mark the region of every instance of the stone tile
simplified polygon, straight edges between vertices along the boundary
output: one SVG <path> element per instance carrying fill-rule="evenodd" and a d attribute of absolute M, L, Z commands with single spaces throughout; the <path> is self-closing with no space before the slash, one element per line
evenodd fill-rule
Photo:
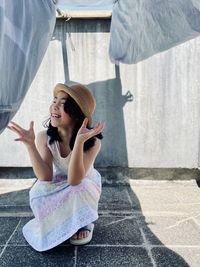
<path fill-rule="evenodd" d="M 3 214 L 7 214 L 7 216 L 12 214 L 13 216 L 13 214 L 17 217 L 21 215 L 17 215 L 20 213 L 21 214 L 24 216 L 30 216 L 32 215 L 32 211 L 28 205 L 27 206 L 21 205 L 12 205 L 6 206 L 7 205 L 3 206 L 0 206 L 0 217 Z M 23 215 L 24 214 L 29 214 L 27 215 Z"/>
<path fill-rule="evenodd" d="M 27 181 L 29 182 L 30 181 L 35 179 L 35 175 L 32 168 L 30 167 L 0 167 L 0 179 L 3 180 L 13 180 L 15 182 L 17 180 L 21 180 L 22 182 Z"/>
<path fill-rule="evenodd" d="M 117 211 L 121 210 L 126 211 L 131 211 L 132 209 L 132 205 L 130 201 L 128 192 L 126 186 L 117 186 L 119 187 L 105 186 L 107 187 L 103 187 L 99 205 L 99 209 L 102 210 L 108 210 L 113 211 L 113 210 Z"/>
<path fill-rule="evenodd" d="M 103 245 L 101 244 L 112 245 L 139 245 L 143 244 L 143 240 L 135 217 L 112 216 L 107 217 L 101 216 L 95 223 L 93 238 L 90 244 L 98 244 Z M 22 218 L 19 225 L 11 239 L 8 245 L 28 245 L 22 234 L 22 229 L 26 222 L 27 222 L 32 218 Z M 66 242 L 61 245 L 66 244 Z"/>
<path fill-rule="evenodd" d="M 199 215 L 194 217 L 194 219 L 197 225 L 199 225 L 200 228 L 200 213 Z M 199 210 L 200 212 L 200 209 Z"/>
<path fill-rule="evenodd" d="M 34 183 L 35 183 L 36 179 L 27 179 L 29 178 L 23 179 L 8 179 L 10 178 L 2 179 L 1 177 L 0 182 L 0 194 L 3 194 L 17 191 L 21 191 L 26 189 L 30 189 Z"/>
<path fill-rule="evenodd" d="M 134 211 L 140 212 L 142 211 L 141 208 L 141 204 L 139 199 L 133 190 L 130 186 L 127 186 L 128 197 L 130 202 L 131 202 L 133 212 Z"/>
<path fill-rule="evenodd" d="M 30 212 L 29 203 L 29 191 L 31 187 L 36 180 L 34 179 L 0 179 L 0 212 L 12 212 L 16 211 L 26 212 Z"/>
<path fill-rule="evenodd" d="M 161 217 L 157 216 L 151 217 L 146 217 L 146 223 L 142 218 L 140 224 L 146 237 L 151 244 L 158 245 L 162 244 L 167 245 L 182 245 L 187 246 L 196 245 L 200 245 L 200 229 L 198 225 L 190 218 L 182 217 L 170 217 L 172 216 L 164 217 L 166 216 Z"/>
<path fill-rule="evenodd" d="M 17 228 L 14 234 L 8 244 L 9 245 L 28 245 L 28 244 L 24 237 L 22 233 L 22 229 L 25 224 L 31 219 L 33 218 L 21 218 L 20 223 Z"/>
<path fill-rule="evenodd" d="M 25 189 L 23 190 L 10 192 L 8 193 L 0 194 L 0 206 L 8 206 L 21 205 L 25 205 L 29 206 L 29 189 Z"/>
<path fill-rule="evenodd" d="M 146 250 L 144 248 L 132 247 L 80 247 L 82 248 L 78 248 L 77 267 L 130 267 L 132 266 L 149 267 L 153 266 L 149 257 Z"/>
<path fill-rule="evenodd" d="M 171 189 L 174 191 L 174 195 L 175 195 L 179 203 L 184 203 L 199 204 L 200 206 L 200 189 L 197 185 L 195 186 L 187 186 L 187 184 L 183 184 L 181 187 L 180 185 L 177 189 L 175 186 Z"/>
<path fill-rule="evenodd" d="M 133 181 L 130 185 L 130 187 L 135 195 L 136 195 L 141 206 L 141 211 L 145 214 L 152 212 L 156 213 L 165 212 L 170 213 L 168 212 L 175 213 L 181 215 L 195 215 L 199 214 L 200 206 L 200 191 L 198 187 L 187 183 L 177 183 L 169 182 L 171 183 L 164 182 L 162 183 L 157 181 L 149 183 L 145 183 L 143 182 L 133 183 Z"/>
<path fill-rule="evenodd" d="M 138 226 L 136 218 L 132 217 L 115 216 L 111 217 L 107 217 L 101 216 L 95 223 L 94 233 L 93 234 L 93 238 L 90 244 L 94 244 L 99 245 L 99 244 L 110 245 L 139 245 L 143 244 L 143 239 L 141 235 L 141 233 Z"/>
<path fill-rule="evenodd" d="M 136 186 L 131 185 L 131 188 L 134 194 L 138 197 L 138 201 L 143 204 L 149 205 L 150 207 L 153 203 L 153 206 L 158 205 L 165 204 L 165 205 L 169 204 L 173 204 L 177 202 L 178 202 L 178 200 L 176 196 L 176 192 L 174 191 L 173 193 L 171 190 L 169 195 L 169 188 L 160 187 L 152 186 L 146 186 L 144 185 L 143 187 L 135 185 Z"/>
<path fill-rule="evenodd" d="M 2 251 L 4 247 L 5 246 L 0 246 L 0 255 Z"/>
<path fill-rule="evenodd" d="M 164 247 L 165 248 L 153 248 L 151 252 L 156 264 L 156 266 L 163 267 L 198 267 L 198 265 L 189 265 L 187 261 L 185 260 L 185 256 L 186 248 L 184 251 L 184 259 L 182 256 L 168 248 Z M 198 261 L 195 260 L 196 264 Z M 195 256 L 194 254 L 193 256 Z"/>
<path fill-rule="evenodd" d="M 0 266 L 3 267 L 37 267 L 35 266 L 41 267 L 39 266 L 46 267 L 53 267 L 57 266 L 62 267 L 73 267 L 74 265 L 75 258 L 74 247 L 58 247 L 54 249 L 50 250 L 46 252 L 38 252 L 34 250 L 29 246 L 18 246 L 14 247 L 12 246 L 8 246 L 0 259 Z"/>
<path fill-rule="evenodd" d="M 199 267 L 200 259 L 200 244 L 199 247 L 172 247 L 171 250 L 172 250 L 181 257 L 182 257 L 187 264 L 191 267 Z M 166 253 L 166 255 L 168 255 L 167 250 L 168 249 L 164 248 L 162 253 Z"/>
<path fill-rule="evenodd" d="M 20 219 L 18 218 L 8 218 L 4 217 L 6 218 L 0 218 L 0 226 L 1 224 L 0 231 L 0 245 L 5 245 L 8 240 L 12 234 L 16 227 L 19 222 Z"/>
<path fill-rule="evenodd" d="M 1 227 L 0 232 L 0 254 L 6 243 L 11 236 L 17 225 L 18 226 L 7 246 L 0 260 L 0 266 L 3 267 L 59 266 L 94 267 L 112 267 L 153 266 L 145 247 L 143 236 L 150 242 L 146 244 L 152 253 L 156 266 L 177 267 L 198 267 L 200 260 L 200 208 L 199 200 L 196 196 L 197 192 L 195 188 L 192 194 L 193 187 L 189 185 L 184 185 L 181 190 L 178 183 L 159 183 L 155 182 L 147 184 L 140 182 L 134 182 L 134 186 L 104 186 L 100 204 L 100 218 L 95 222 L 95 226 L 93 238 L 89 245 L 82 247 L 74 247 L 69 245 L 67 241 L 55 248 L 49 251 L 40 253 L 33 250 L 27 243 L 22 234 L 22 227 L 31 217 L 26 218 L 12 217 L 1 217 L 0 220 Z M 7 213 L 22 212 L 30 211 L 28 201 L 28 190 L 24 189 L 14 192 L 7 192 L 3 188 L 4 192 L 0 192 L 0 216 L 7 211 Z M 144 214 L 138 214 L 139 210 Z M 140 233 L 142 229 L 144 236 Z"/>

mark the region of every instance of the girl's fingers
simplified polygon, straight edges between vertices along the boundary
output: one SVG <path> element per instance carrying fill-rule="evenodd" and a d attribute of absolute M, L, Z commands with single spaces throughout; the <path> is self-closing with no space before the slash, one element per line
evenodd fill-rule
<path fill-rule="evenodd" d="M 98 127 L 100 123 L 99 121 L 93 128 L 94 129 L 98 128 Z"/>
<path fill-rule="evenodd" d="M 95 128 L 94 129 L 99 132 L 100 131 L 101 132 L 104 128 L 105 124 L 103 122 L 99 122 Z"/>
<path fill-rule="evenodd" d="M 13 140 L 15 141 L 25 141 L 21 138 L 17 138 L 15 139 Z"/>
<path fill-rule="evenodd" d="M 79 130 L 81 134 L 85 136 L 86 139 L 88 139 L 102 132 L 102 129 L 103 131 L 105 125 L 104 122 L 98 122 L 95 127 L 91 129 L 87 129 L 86 133 L 84 128 L 87 128 L 88 119 L 86 118 L 85 118 L 82 125 L 80 130 Z"/>
<path fill-rule="evenodd" d="M 7 126 L 7 128 L 16 133 L 20 135 L 22 135 L 21 131 L 15 127 L 13 126 Z"/>
<path fill-rule="evenodd" d="M 11 130 L 12 130 L 12 127 L 8 125 L 7 128 Z"/>
<path fill-rule="evenodd" d="M 8 126 L 9 129 L 15 132 L 20 135 L 22 135 L 23 134 L 25 130 L 17 124 L 14 122 L 12 121 L 10 122 L 11 126 Z"/>
<path fill-rule="evenodd" d="M 22 128 L 16 123 L 12 121 L 10 123 L 14 125 L 16 129 L 17 128 L 21 130 L 23 130 L 23 128 Z"/>
<path fill-rule="evenodd" d="M 34 121 L 31 121 L 30 124 L 30 130 L 33 130 L 34 126 Z"/>
<path fill-rule="evenodd" d="M 104 128 L 105 124 L 103 122 L 99 122 L 96 126 L 96 127 L 92 129 L 92 134 L 93 136 L 98 134 L 102 132 Z"/>
<path fill-rule="evenodd" d="M 29 139 L 23 136 L 21 136 L 15 139 L 14 140 L 14 141 L 18 141 L 27 142 L 29 141 Z"/>
<path fill-rule="evenodd" d="M 82 126 L 81 124 L 81 128 L 86 128 L 88 123 L 88 119 L 86 117 L 83 121 Z"/>
<path fill-rule="evenodd" d="M 88 118 L 85 118 L 83 122 L 84 127 L 87 127 L 88 122 Z"/>

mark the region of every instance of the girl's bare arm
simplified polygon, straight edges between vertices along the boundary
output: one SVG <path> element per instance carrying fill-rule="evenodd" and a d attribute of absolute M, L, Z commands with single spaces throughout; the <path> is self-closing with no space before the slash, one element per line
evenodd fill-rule
<path fill-rule="evenodd" d="M 94 146 L 87 151 L 85 153 L 83 150 L 84 142 L 90 138 L 96 135 L 102 131 L 104 127 L 104 123 L 98 123 L 96 127 L 90 130 L 86 128 L 86 126 L 88 121 L 89 120 L 85 119 L 77 135 L 72 153 L 69 165 L 68 172 L 68 183 L 72 185 L 76 185 L 80 183 L 87 173 L 89 169 L 94 162 L 97 155 L 100 149 L 101 145 L 101 140 L 97 139 Z"/>
<path fill-rule="evenodd" d="M 47 146 L 47 135 L 45 131 L 42 132 L 38 134 L 37 139 L 37 146 L 36 148 L 35 139 L 35 135 L 33 127 L 33 122 L 30 123 L 30 128 L 27 130 L 23 129 L 22 127 L 17 124 L 13 122 L 12 121 L 8 127 L 13 132 L 17 133 L 19 137 L 14 140 L 16 141 L 20 141 L 24 143 L 27 148 L 32 165 L 34 172 L 36 176 L 39 180 L 47 181 L 52 180 L 52 156 L 50 151 Z"/>
<path fill-rule="evenodd" d="M 47 146 L 47 136 L 46 131 L 43 131 L 38 134 L 36 142 L 37 143 L 37 147 L 36 147 L 35 143 L 33 147 L 28 147 L 29 157 L 30 157 L 34 172 L 36 176 L 39 180 L 46 181 L 51 181 L 52 179 L 53 174 L 52 161 L 52 155 L 48 147 Z"/>

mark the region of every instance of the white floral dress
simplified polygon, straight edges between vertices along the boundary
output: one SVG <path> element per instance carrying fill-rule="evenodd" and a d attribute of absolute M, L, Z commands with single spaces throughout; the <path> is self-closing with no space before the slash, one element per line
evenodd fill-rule
<path fill-rule="evenodd" d="M 98 171 L 92 166 L 80 184 L 75 186 L 70 186 L 67 182 L 67 170 L 71 155 L 70 153 L 65 159 L 60 154 L 58 142 L 48 145 L 53 155 L 53 180 L 50 182 L 37 180 L 37 181 L 30 190 L 30 205 L 35 218 L 29 221 L 23 228 L 23 234 L 28 243 L 37 251 L 44 251 L 52 248 L 67 240 L 81 228 L 98 219 L 98 204 L 101 192 L 101 177 Z"/>

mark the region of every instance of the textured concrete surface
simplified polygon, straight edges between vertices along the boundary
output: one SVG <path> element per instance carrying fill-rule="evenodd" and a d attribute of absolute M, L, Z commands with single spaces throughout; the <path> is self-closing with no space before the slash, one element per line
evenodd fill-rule
<path fill-rule="evenodd" d="M 67 241 L 57 247 L 46 252 L 40 253 L 33 250 L 27 243 L 23 237 L 22 232 L 23 225 L 33 216 L 28 204 L 28 192 L 35 179 L 0 179 L 0 267 L 7 267 L 63 266 L 76 267 L 133 267 L 141 266 L 148 267 L 152 266 L 161 267 L 165 266 L 168 267 L 198 267 L 200 260 L 200 190 L 195 180 L 187 181 L 162 181 L 140 180 L 130 180 L 128 184 L 115 185 L 106 183 L 103 184 L 103 190 L 99 207 L 99 218 L 96 222 L 93 238 L 90 244 L 81 247 L 71 246 Z"/>
<path fill-rule="evenodd" d="M 69 84 L 76 82 L 87 84 L 94 94 L 97 101 L 97 106 L 94 116 L 94 123 L 100 120 L 105 121 L 104 139 L 102 143 L 102 148 L 96 162 L 100 166 L 127 166 L 133 168 L 139 167 L 148 168 L 198 168 L 200 164 L 199 128 L 200 84 L 200 37 L 196 38 L 153 56 L 136 64 L 121 64 L 118 68 L 111 62 L 108 55 L 110 34 L 110 20 L 99 19 L 95 20 L 80 20 L 73 19 L 66 21 L 57 21 L 52 40 L 49 45 L 42 63 L 30 88 L 14 120 L 27 129 L 31 120 L 35 122 L 35 133 L 43 129 L 42 124 L 48 117 L 48 109 L 52 99 L 52 89 L 56 83 L 65 81 Z M 1 150 L 0 157 L 1 166 L 7 166 L 26 167 L 31 165 L 26 149 L 22 144 L 13 141 L 17 136 L 7 129 L 1 134 L 0 143 Z"/>

